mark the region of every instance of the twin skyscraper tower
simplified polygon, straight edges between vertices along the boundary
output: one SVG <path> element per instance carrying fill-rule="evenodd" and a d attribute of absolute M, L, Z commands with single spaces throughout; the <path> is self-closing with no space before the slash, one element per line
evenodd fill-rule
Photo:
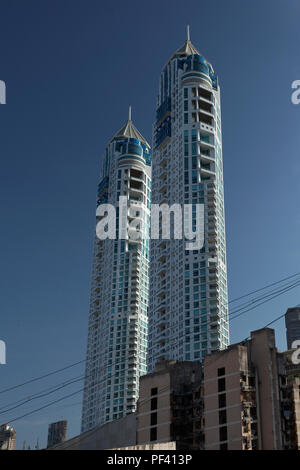
<path fill-rule="evenodd" d="M 229 342 L 227 278 L 220 98 L 218 78 L 212 66 L 191 43 L 188 29 L 186 41 L 170 58 L 161 72 L 155 122 L 153 130 L 152 151 L 150 145 L 133 124 L 130 111 L 128 121 L 112 138 L 106 147 L 97 197 L 97 207 L 110 204 L 116 208 L 116 238 L 103 240 L 95 236 L 88 332 L 88 337 L 82 419 L 82 432 L 135 411 L 139 390 L 139 376 L 154 371 L 155 363 L 161 360 L 200 361 L 212 351 L 226 348 Z M 187 249 L 186 240 L 178 238 L 149 237 L 151 218 L 151 205 L 192 207 L 191 226 L 196 227 L 196 205 L 203 206 L 203 230 L 204 242 L 201 249 Z M 124 220 L 120 221 L 120 197 L 131 205 L 125 221 L 129 236 L 124 238 L 118 236 Z M 142 231 L 140 238 L 130 237 L 132 219 L 135 229 Z M 174 220 L 170 216 L 172 232 Z"/>

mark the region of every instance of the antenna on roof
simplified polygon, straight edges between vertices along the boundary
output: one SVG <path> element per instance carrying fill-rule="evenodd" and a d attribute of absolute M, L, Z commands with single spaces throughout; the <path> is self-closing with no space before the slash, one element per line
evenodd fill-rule
<path fill-rule="evenodd" d="M 128 120 L 131 121 L 131 113 L 132 115 L 131 105 L 129 105 L 129 107 Z"/>
<path fill-rule="evenodd" d="M 186 28 L 187 37 L 187 41 L 190 41 L 190 25 L 188 24 Z"/>

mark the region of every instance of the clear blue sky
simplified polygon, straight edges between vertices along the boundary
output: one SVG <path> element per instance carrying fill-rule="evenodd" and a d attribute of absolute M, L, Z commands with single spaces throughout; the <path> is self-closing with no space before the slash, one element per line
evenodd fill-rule
<path fill-rule="evenodd" d="M 299 41 L 299 0 L 215 0 L 211 2 L 197 0 L 131 1 L 104 2 L 99 0 L 0 0 L 0 79 L 7 83 L 7 106 L 0 106 L 0 133 L 1 255 L 0 338 L 7 342 L 7 366 L 0 366 L 0 390 L 84 358 L 85 354 L 96 193 L 102 151 L 111 135 L 122 126 L 127 116 L 128 103 L 133 105 L 133 121 L 150 142 L 160 70 L 172 52 L 185 41 L 185 24 L 190 23 L 192 41 L 214 66 L 221 80 L 228 264 L 230 299 L 299 271 L 299 249 L 300 106 L 291 105 L 291 82 L 300 78 Z M 32 446 L 38 436 L 45 446 L 48 423 L 62 418 L 69 419 L 69 437 L 79 432 L 81 394 L 15 423 L 19 449 L 24 439 Z M 287 307 L 300 303 L 299 288 L 232 322 L 231 341 L 237 342 L 285 311 Z M 8 394 L 0 394 L 0 408 L 15 401 L 82 373 L 83 367 L 79 366 L 66 372 Z M 82 387 L 81 382 L 1 416 L 1 423 Z M 285 349 L 284 322 L 275 324 L 279 348 Z"/>

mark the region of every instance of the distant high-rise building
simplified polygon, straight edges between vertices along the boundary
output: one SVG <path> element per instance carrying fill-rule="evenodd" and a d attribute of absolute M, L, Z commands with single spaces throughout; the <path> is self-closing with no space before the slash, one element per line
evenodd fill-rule
<path fill-rule="evenodd" d="M 148 371 L 153 372 L 156 361 L 173 359 L 183 361 L 201 360 L 212 351 L 226 348 L 229 342 L 227 277 L 222 149 L 220 88 L 217 76 L 212 66 L 190 41 L 189 30 L 186 41 L 169 59 L 161 72 L 153 137 L 152 204 L 179 204 L 182 209 L 184 205 L 193 205 L 192 224 L 193 232 L 196 225 L 196 204 L 204 206 L 204 246 L 200 249 L 187 249 L 185 239 L 151 239 L 150 293 L 149 302 L 149 336 Z"/>
<path fill-rule="evenodd" d="M 51 423 L 48 428 L 48 442 L 47 447 L 51 447 L 55 445 L 63 442 L 66 440 L 67 430 L 67 422 L 66 420 L 62 420 L 54 423 Z M 38 446 L 38 444 L 36 448 L 40 447 Z"/>
<path fill-rule="evenodd" d="M 149 241 L 145 236 L 135 239 L 133 232 L 142 231 L 144 236 L 149 232 L 150 220 L 151 176 L 151 155 L 150 146 L 133 124 L 130 111 L 128 121 L 113 137 L 107 145 L 104 157 L 102 174 L 98 189 L 97 207 L 103 204 L 109 204 L 116 209 L 116 239 L 100 239 L 95 237 L 90 306 L 82 419 L 82 432 L 135 411 L 138 397 L 139 376 L 146 373 L 146 362 L 148 323 L 147 314 L 148 296 Z M 124 202 L 119 206 L 120 196 Z M 135 230 L 131 227 L 134 218 Z"/>
<path fill-rule="evenodd" d="M 287 311 L 285 315 L 286 333 L 287 341 L 287 345 L 288 349 L 292 349 L 292 344 L 295 340 L 299 340 L 300 342 L 300 305 L 293 308 L 289 308 Z"/>
<path fill-rule="evenodd" d="M 13 450 L 15 449 L 16 437 L 16 433 L 15 429 L 7 424 L 4 424 L 0 426 L 0 450 Z"/>

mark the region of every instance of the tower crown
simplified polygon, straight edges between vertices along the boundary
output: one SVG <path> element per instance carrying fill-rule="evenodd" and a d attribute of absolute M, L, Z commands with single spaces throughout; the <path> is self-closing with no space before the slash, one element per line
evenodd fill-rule
<path fill-rule="evenodd" d="M 111 141 L 124 139 L 125 138 L 132 138 L 137 139 L 142 143 L 149 147 L 150 149 L 150 145 L 134 125 L 131 118 L 131 106 L 129 106 L 129 112 L 128 119 L 125 125 L 112 137 Z"/>
<path fill-rule="evenodd" d="M 199 58 L 195 60 L 199 60 L 204 63 L 208 65 L 212 73 L 214 73 L 213 67 L 192 43 L 190 39 L 190 28 L 188 24 L 187 27 L 186 40 L 183 45 L 176 50 L 173 54 L 168 61 L 166 65 L 172 60 L 175 58 L 180 58 L 184 59 L 190 56 L 196 56 Z"/>
<path fill-rule="evenodd" d="M 187 25 L 186 32 L 186 40 L 182 46 L 176 50 L 172 56 L 170 58 L 168 62 L 172 60 L 173 58 L 178 57 L 186 57 L 190 55 L 201 55 L 199 51 L 197 49 L 192 43 L 190 39 L 190 29 L 189 25 Z"/>

